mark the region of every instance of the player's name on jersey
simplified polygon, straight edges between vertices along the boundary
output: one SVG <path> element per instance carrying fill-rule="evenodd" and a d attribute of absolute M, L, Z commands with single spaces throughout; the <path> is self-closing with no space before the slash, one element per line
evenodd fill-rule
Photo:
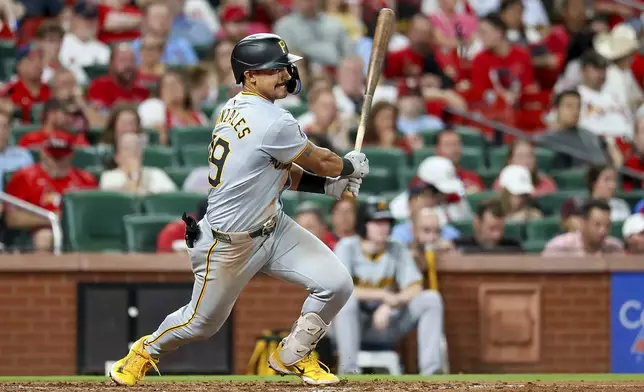
<path fill-rule="evenodd" d="M 216 125 L 223 123 L 229 124 L 234 129 L 237 134 L 238 138 L 241 139 L 246 135 L 251 133 L 251 131 L 247 124 L 246 120 L 241 116 L 238 110 L 230 108 L 225 108 L 221 110 L 221 111 L 216 121 Z"/>

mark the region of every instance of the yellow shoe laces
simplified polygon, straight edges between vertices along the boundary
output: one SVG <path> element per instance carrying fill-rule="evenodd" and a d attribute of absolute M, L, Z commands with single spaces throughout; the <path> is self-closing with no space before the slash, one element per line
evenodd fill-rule
<path fill-rule="evenodd" d="M 305 373 L 310 372 L 315 374 L 326 373 L 330 373 L 329 367 L 314 357 L 314 356 L 310 354 L 302 360 L 299 364 L 298 368 L 301 367 L 304 374 Z"/>
<path fill-rule="evenodd" d="M 142 379 L 150 368 L 150 367 L 154 368 L 158 375 L 162 375 L 161 374 L 156 364 L 156 361 L 146 352 L 139 352 L 138 350 L 133 352 L 137 355 L 133 358 L 134 363 L 133 366 L 139 369 L 139 374 L 136 376 L 138 380 Z"/>

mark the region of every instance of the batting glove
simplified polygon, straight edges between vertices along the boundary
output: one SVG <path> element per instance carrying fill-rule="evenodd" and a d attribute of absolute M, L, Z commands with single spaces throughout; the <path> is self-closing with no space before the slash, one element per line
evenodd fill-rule
<path fill-rule="evenodd" d="M 351 192 L 354 198 L 357 198 L 362 180 L 363 179 L 357 178 L 351 178 L 347 177 L 343 178 L 339 177 L 327 177 L 325 185 L 325 194 L 333 197 L 338 200 L 342 198 L 343 193 L 345 190 Z"/>
<path fill-rule="evenodd" d="M 351 151 L 343 157 L 348 160 L 353 164 L 354 172 L 348 175 L 348 177 L 359 178 L 364 178 L 369 172 L 369 161 L 365 154 L 354 150 L 355 151 Z"/>

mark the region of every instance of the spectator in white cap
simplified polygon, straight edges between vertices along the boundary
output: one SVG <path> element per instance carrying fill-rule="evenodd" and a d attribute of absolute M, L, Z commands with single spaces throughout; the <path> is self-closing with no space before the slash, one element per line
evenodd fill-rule
<path fill-rule="evenodd" d="M 624 222 L 622 228 L 622 232 L 628 254 L 644 254 L 644 213 L 637 213 L 628 217 Z"/>
<path fill-rule="evenodd" d="M 473 213 L 469 204 L 464 197 L 465 189 L 464 185 L 458 176 L 455 166 L 449 159 L 438 156 L 432 156 L 422 161 L 418 169 L 418 177 L 435 189 L 436 193 L 442 196 L 442 204 L 449 221 L 471 220 L 473 217 Z"/>
<path fill-rule="evenodd" d="M 501 188 L 500 196 L 507 222 L 525 222 L 529 220 L 542 218 L 544 216 L 539 209 L 535 207 L 531 195 L 534 191 L 530 172 L 527 168 L 517 165 L 507 165 L 501 172 L 499 178 L 499 184 Z"/>
<path fill-rule="evenodd" d="M 394 198 L 390 204 L 390 209 L 395 219 L 404 221 L 394 226 L 391 233 L 392 238 L 408 246 L 414 240 L 413 229 L 415 220 L 422 209 L 431 208 L 437 214 L 441 215 L 440 234 L 441 238 L 449 240 L 459 237 L 461 235 L 460 231 L 447 223 L 447 217 L 444 210 L 441 205 L 443 201 L 442 195 L 438 194 L 432 190 L 432 187 L 416 175 L 410 182 L 407 190 Z"/>

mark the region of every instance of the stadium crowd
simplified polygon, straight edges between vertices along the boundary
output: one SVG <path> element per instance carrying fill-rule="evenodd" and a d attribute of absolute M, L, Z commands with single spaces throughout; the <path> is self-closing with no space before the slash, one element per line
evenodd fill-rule
<path fill-rule="evenodd" d="M 362 105 L 364 83 L 378 10 L 386 5 L 397 11 L 397 25 L 367 123 L 364 148 L 373 169 L 363 185 L 361 199 L 373 196 L 386 199 L 397 222 L 391 236 L 409 246 L 423 269 L 423 251 L 428 245 L 440 252 L 543 252 L 544 256 L 557 254 L 582 255 L 613 252 L 644 253 L 644 181 L 644 55 L 640 53 L 643 28 L 640 3 L 573 0 L 325 0 L 0 0 L 0 191 L 57 214 L 63 222 L 65 251 L 120 251 L 171 252 L 184 250 L 181 210 L 203 216 L 203 200 L 208 189 L 206 151 L 220 105 L 241 90 L 231 74 L 230 55 L 235 42 L 250 33 L 273 32 L 283 37 L 292 52 L 305 57 L 298 65 L 305 91 L 275 103 L 293 112 L 312 142 L 339 152 L 351 150 Z M 284 210 L 332 248 L 338 240 L 356 233 L 356 203 L 287 192 L 283 195 Z M 48 219 L 8 203 L 1 205 L 0 242 L 6 251 L 51 251 L 53 235 Z M 522 132 L 521 138 L 471 118 L 472 114 Z"/>

